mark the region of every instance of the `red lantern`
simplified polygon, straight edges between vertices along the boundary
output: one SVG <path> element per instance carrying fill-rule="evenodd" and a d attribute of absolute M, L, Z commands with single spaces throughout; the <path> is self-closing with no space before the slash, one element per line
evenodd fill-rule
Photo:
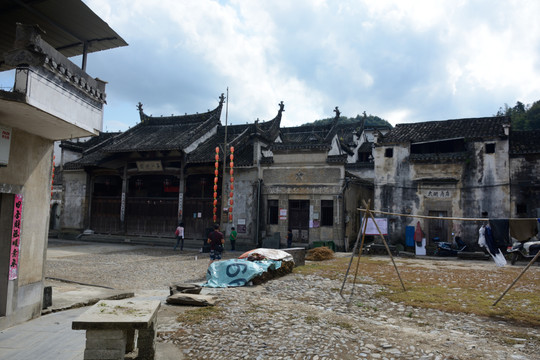
<path fill-rule="evenodd" d="M 217 199 L 214 199 L 213 203 L 214 207 L 217 205 Z"/>
<path fill-rule="evenodd" d="M 233 198 L 233 192 L 231 191 L 229 195 L 230 198 Z"/>
<path fill-rule="evenodd" d="M 215 185 L 214 186 L 213 190 L 214 188 L 214 192 L 216 192 L 218 187 L 219 186 Z"/>
<path fill-rule="evenodd" d="M 213 217 L 213 221 L 216 222 L 217 221 L 217 217 L 215 214 Z"/>
<path fill-rule="evenodd" d="M 214 173 L 215 173 L 215 176 L 218 176 L 219 173 L 217 169 L 216 169 Z"/>
<path fill-rule="evenodd" d="M 219 160 L 219 154 L 216 154 L 215 156 L 216 164 Z"/>
<path fill-rule="evenodd" d="M 215 206 L 213 209 L 213 213 L 216 214 L 217 210 L 217 209 Z"/>
<path fill-rule="evenodd" d="M 231 183 L 230 186 L 231 191 L 234 190 L 234 184 Z"/>
<path fill-rule="evenodd" d="M 215 200 L 217 197 L 217 192 L 214 192 L 213 196 Z"/>
<path fill-rule="evenodd" d="M 233 216 L 230 212 L 229 217 L 229 222 L 232 222 L 233 220 Z"/>
<path fill-rule="evenodd" d="M 234 147 L 232 146 L 231 145 L 230 150 L 231 154 L 234 153 Z"/>
<path fill-rule="evenodd" d="M 219 147 L 216 147 L 215 150 L 216 154 L 220 153 L 219 152 Z"/>
<path fill-rule="evenodd" d="M 234 162 L 232 161 L 231 160 L 230 165 L 231 171 L 234 166 Z"/>
<path fill-rule="evenodd" d="M 233 211 L 233 207 L 231 206 L 230 206 L 228 212 L 229 210 L 229 212 L 231 215 Z"/>
<path fill-rule="evenodd" d="M 234 155 L 232 154 L 230 154 L 230 157 L 231 163 L 234 159 Z"/>
<path fill-rule="evenodd" d="M 234 201 L 231 197 L 230 202 L 229 200 L 231 207 L 234 203 Z"/>
<path fill-rule="evenodd" d="M 234 172 L 232 168 L 231 167 L 230 172 L 231 178 L 233 176 Z"/>
<path fill-rule="evenodd" d="M 214 183 L 217 184 L 218 183 L 218 179 L 216 176 L 214 179 Z"/>
<path fill-rule="evenodd" d="M 230 178 L 230 182 L 233 183 L 234 182 L 234 178 L 232 175 Z"/>

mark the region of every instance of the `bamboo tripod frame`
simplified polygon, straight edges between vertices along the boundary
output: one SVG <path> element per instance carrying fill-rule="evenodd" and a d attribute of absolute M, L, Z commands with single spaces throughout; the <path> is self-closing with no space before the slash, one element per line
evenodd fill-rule
<path fill-rule="evenodd" d="M 489 218 L 471 218 L 449 217 L 440 217 L 417 215 L 401 214 L 374 210 L 370 210 L 371 199 L 366 203 L 363 199 L 363 203 L 366 209 L 357 209 L 360 211 L 365 213 L 363 219 L 363 228 L 359 232 L 356 240 L 348 267 L 340 291 L 340 296 L 344 298 L 342 294 L 360 238 L 361 240 L 357 263 L 349 302 L 352 297 L 359 267 L 360 259 L 362 253 L 367 225 L 368 218 L 372 219 L 375 225 L 390 257 L 404 291 L 406 291 L 404 284 L 387 243 L 379 227 L 374 218 L 373 213 L 406 217 L 443 220 L 472 221 L 489 221 Z M 530 267 L 540 256 L 540 251 L 536 255 L 516 278 L 492 305 L 492 306 L 496 306 L 500 300 L 504 297 Z M 535 218 L 516 218 L 511 220 L 538 220 Z"/>
<path fill-rule="evenodd" d="M 356 281 L 359 267 L 360 259 L 362 252 L 364 243 L 365 235 L 365 231 L 367 227 L 368 218 L 371 218 L 373 221 L 389 255 L 401 284 L 404 292 L 406 289 L 392 254 L 388 245 L 373 215 L 370 210 L 370 204 L 371 200 L 369 200 L 367 204 L 364 200 L 363 203 L 366 208 L 365 213 L 363 219 L 363 228 L 358 234 L 357 239 L 355 243 L 351 257 L 340 292 L 340 296 L 343 298 L 343 291 L 350 268 L 361 236 L 361 242 L 359 250 L 357 263 L 350 296 L 349 301 L 352 297 L 354 293 L 354 288 Z"/>

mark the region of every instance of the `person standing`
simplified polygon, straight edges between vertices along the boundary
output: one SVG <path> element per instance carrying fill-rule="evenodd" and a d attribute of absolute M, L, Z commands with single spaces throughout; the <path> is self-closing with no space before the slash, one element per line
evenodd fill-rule
<path fill-rule="evenodd" d="M 236 232 L 235 227 L 231 227 L 230 239 L 231 247 L 231 251 L 235 251 L 235 244 L 237 237 L 237 230 Z"/>
<path fill-rule="evenodd" d="M 178 227 L 176 229 L 175 233 L 176 239 L 176 243 L 173 249 L 174 252 L 180 243 L 181 245 L 180 250 L 183 251 L 184 239 L 184 223 L 179 223 Z"/>
<path fill-rule="evenodd" d="M 293 236 L 292 231 L 289 227 L 287 235 L 287 248 L 291 248 L 292 246 L 292 240 Z"/>
<path fill-rule="evenodd" d="M 219 225 L 215 223 L 214 227 L 214 231 L 210 232 L 208 236 L 207 243 L 210 244 L 210 259 L 209 266 L 216 260 L 221 260 L 221 257 L 223 249 L 223 245 L 225 241 L 223 234 L 219 230 Z"/>

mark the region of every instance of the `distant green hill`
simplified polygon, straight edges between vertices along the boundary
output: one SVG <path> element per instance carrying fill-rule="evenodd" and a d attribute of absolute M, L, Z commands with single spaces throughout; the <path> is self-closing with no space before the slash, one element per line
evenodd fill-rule
<path fill-rule="evenodd" d="M 512 121 L 512 130 L 536 130 L 540 129 L 540 99 L 532 104 L 526 105 L 519 101 L 518 101 L 514 107 L 510 107 L 506 104 L 498 110 L 496 116 L 510 116 Z"/>
<path fill-rule="evenodd" d="M 392 125 L 387 121 L 377 116 L 371 115 L 366 115 L 365 127 L 385 126 L 392 127 Z M 355 117 L 350 118 L 345 116 L 340 116 L 339 121 L 342 124 L 355 123 L 361 121 L 364 116 L 362 115 L 358 115 Z M 333 121 L 334 118 L 327 118 L 325 119 L 317 120 L 313 122 L 300 125 L 301 126 L 324 125 L 328 124 Z"/>

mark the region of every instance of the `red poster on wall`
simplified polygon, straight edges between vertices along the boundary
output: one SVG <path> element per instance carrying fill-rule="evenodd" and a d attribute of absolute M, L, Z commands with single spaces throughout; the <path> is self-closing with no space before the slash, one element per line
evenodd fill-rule
<path fill-rule="evenodd" d="M 18 194 L 15 197 L 12 231 L 11 244 L 10 258 L 9 267 L 9 280 L 13 280 L 17 278 L 18 272 L 18 266 L 20 246 L 20 235 L 22 219 L 22 202 L 23 198 L 22 195 Z"/>

